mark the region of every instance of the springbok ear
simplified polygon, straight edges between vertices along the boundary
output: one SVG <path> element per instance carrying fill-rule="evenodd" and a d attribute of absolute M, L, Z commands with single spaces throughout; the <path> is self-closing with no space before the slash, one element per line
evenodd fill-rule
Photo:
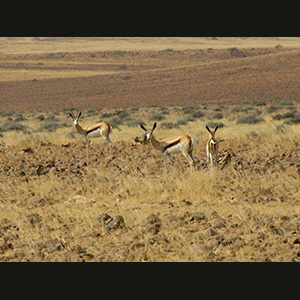
<path fill-rule="evenodd" d="M 152 131 L 153 132 L 157 125 L 156 121 L 153 126 Z"/>
<path fill-rule="evenodd" d="M 214 129 L 214 133 L 218 130 L 219 126 L 216 126 L 215 131 Z"/>
<path fill-rule="evenodd" d="M 79 112 L 78 119 L 81 115 L 81 112 Z"/>
<path fill-rule="evenodd" d="M 140 127 L 145 131 L 147 131 L 147 130 L 142 123 L 141 125 L 140 123 Z"/>
<path fill-rule="evenodd" d="M 73 114 L 70 112 L 69 111 L 69 115 L 73 118 L 74 118 Z"/>
<path fill-rule="evenodd" d="M 207 129 L 210 134 L 211 132 L 211 131 L 207 125 L 206 124 L 206 129 Z"/>

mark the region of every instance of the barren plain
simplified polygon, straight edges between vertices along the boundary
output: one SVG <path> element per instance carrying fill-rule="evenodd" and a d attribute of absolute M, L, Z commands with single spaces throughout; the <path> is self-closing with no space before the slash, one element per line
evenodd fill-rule
<path fill-rule="evenodd" d="M 51 38 L 0 38 L 0 261 L 296 261 L 300 260 L 300 194 L 299 190 L 300 162 L 299 136 L 300 108 L 299 86 L 300 38 L 290 38 Z M 165 169 L 162 155 L 149 144 L 140 143 L 143 132 L 138 125 L 143 122 L 149 127 L 158 122 L 155 136 L 159 138 L 185 133 L 193 137 L 196 141 L 194 152 L 196 167 L 192 170 L 182 155 L 174 156 L 174 168 Z M 69 110 L 82 112 L 81 124 L 105 120 L 113 125 L 113 147 L 110 154 L 104 139 L 92 139 L 91 154 L 87 159 L 85 139 L 76 132 L 68 115 Z M 208 135 L 205 128 L 207 124 L 211 127 L 220 126 L 216 137 L 224 140 L 220 145 L 219 168 L 211 169 L 206 160 L 205 145 Z"/>

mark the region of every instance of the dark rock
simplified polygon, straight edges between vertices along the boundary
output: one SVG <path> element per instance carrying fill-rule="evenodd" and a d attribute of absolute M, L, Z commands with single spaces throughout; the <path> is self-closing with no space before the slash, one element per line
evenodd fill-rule
<path fill-rule="evenodd" d="M 155 243 L 160 244 L 164 244 L 169 243 L 169 242 L 165 234 L 163 233 L 162 233 L 158 235 L 150 238 L 149 241 L 151 244 L 152 246 Z"/>
<path fill-rule="evenodd" d="M 211 226 L 215 229 L 226 227 L 225 222 L 223 220 L 219 219 L 218 219 L 216 220 L 215 220 L 211 222 Z"/>
<path fill-rule="evenodd" d="M 36 171 L 36 174 L 39 176 L 47 174 L 47 171 L 46 171 L 44 166 L 43 165 L 39 165 Z"/>
<path fill-rule="evenodd" d="M 34 227 L 39 223 L 42 221 L 42 217 L 37 213 L 33 213 L 28 215 L 27 214 L 27 218 L 33 227 Z"/>
<path fill-rule="evenodd" d="M 296 238 L 293 243 L 294 244 L 300 244 L 300 238 Z"/>
<path fill-rule="evenodd" d="M 76 246 L 75 244 L 72 248 L 72 252 L 73 251 L 78 254 L 85 254 L 86 252 L 86 248 L 81 246 L 81 245 L 76 244 Z"/>
<path fill-rule="evenodd" d="M 60 243 L 55 243 L 53 244 L 52 244 L 47 247 L 47 251 L 48 253 L 52 253 L 56 251 L 61 250 L 63 247 L 64 246 Z"/>
<path fill-rule="evenodd" d="M 34 152 L 34 150 L 33 149 L 29 147 L 30 148 L 23 149 L 24 152 L 27 153 L 33 154 Z"/>
<path fill-rule="evenodd" d="M 119 215 L 115 217 L 108 222 L 105 228 L 109 231 L 114 230 L 120 228 L 124 228 L 125 226 L 125 221 L 123 216 Z"/>
<path fill-rule="evenodd" d="M 109 215 L 106 213 L 102 213 L 104 214 L 100 214 L 97 218 L 99 222 L 100 222 L 102 226 L 106 226 L 113 218 Z"/>
<path fill-rule="evenodd" d="M 162 225 L 162 221 L 161 220 L 157 215 L 153 214 L 152 214 L 148 216 L 146 220 L 145 229 L 144 231 L 147 233 L 150 233 L 155 235 L 159 232 Z"/>
<path fill-rule="evenodd" d="M 200 212 L 196 212 L 198 213 L 193 213 L 190 218 L 190 222 L 191 222 L 195 221 L 200 222 L 206 219 L 206 215 Z"/>

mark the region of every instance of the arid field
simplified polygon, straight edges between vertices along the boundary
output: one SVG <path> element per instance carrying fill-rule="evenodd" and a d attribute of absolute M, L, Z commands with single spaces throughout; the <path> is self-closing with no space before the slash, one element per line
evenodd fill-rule
<path fill-rule="evenodd" d="M 295 262 L 300 260 L 300 103 L 299 84 L 300 38 L 293 38 L 30 38 L 0 38 L 0 261 L 149 261 L 284 261 Z M 155 137 L 160 138 L 188 134 L 195 140 L 194 155 L 196 166 L 192 169 L 182 154 L 173 155 L 174 167 L 165 168 L 163 156 L 149 144 L 142 142 L 144 132 L 139 126 L 142 122 L 150 129 L 156 121 Z M 105 139 L 92 139 L 90 154 L 88 158 L 85 138 L 76 132 L 69 111 L 76 113 L 82 110 L 81 125 L 107 120 L 113 127 L 111 153 Z M 219 168 L 213 168 L 207 163 L 205 145 L 209 136 L 205 126 L 220 126 L 215 137 L 221 141 L 219 148 Z"/>

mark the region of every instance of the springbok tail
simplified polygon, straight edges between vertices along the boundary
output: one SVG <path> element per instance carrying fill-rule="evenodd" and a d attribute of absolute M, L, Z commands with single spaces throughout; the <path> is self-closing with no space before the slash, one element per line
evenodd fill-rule
<path fill-rule="evenodd" d="M 193 150 L 195 143 L 194 139 L 192 138 L 191 138 L 189 150 L 188 152 L 191 152 Z"/>

